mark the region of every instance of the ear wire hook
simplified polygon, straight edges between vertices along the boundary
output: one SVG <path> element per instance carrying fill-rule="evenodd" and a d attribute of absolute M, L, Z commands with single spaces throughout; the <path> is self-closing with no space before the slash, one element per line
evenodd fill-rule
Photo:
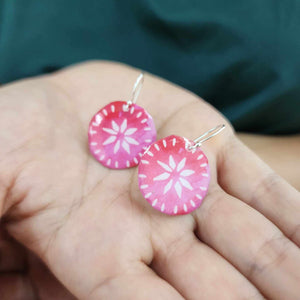
<path fill-rule="evenodd" d="M 205 133 L 194 140 L 194 145 L 191 145 L 187 148 L 190 150 L 196 149 L 196 148 L 201 146 L 204 142 L 210 139 L 218 134 L 223 130 L 225 129 L 225 124 L 221 124 L 209 130 Z"/>
<path fill-rule="evenodd" d="M 133 89 L 131 95 L 130 100 L 127 101 L 126 107 L 127 111 L 131 105 L 135 104 L 140 93 L 143 85 L 144 79 L 144 73 L 140 73 L 140 74 L 137 79 L 133 87 Z"/>

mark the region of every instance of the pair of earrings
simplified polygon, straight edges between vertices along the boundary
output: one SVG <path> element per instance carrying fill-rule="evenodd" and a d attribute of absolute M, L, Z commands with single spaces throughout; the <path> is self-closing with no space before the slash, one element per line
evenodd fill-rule
<path fill-rule="evenodd" d="M 103 166 L 113 169 L 121 169 L 134 167 L 138 165 L 138 175 L 139 187 L 145 199 L 156 209 L 169 215 L 176 215 L 187 214 L 199 207 L 207 193 L 210 180 L 210 175 L 208 159 L 200 148 L 203 143 L 223 130 L 226 125 L 220 125 L 208 131 L 193 141 L 180 136 L 172 135 L 156 141 L 156 132 L 154 123 L 150 114 L 136 103 L 145 77 L 141 73 L 136 81 L 129 101 L 119 101 L 111 102 L 96 113 L 90 122 L 88 135 L 90 152 Z"/>

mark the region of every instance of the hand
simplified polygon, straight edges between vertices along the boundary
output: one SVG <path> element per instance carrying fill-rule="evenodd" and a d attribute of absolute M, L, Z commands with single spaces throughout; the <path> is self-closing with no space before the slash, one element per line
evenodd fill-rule
<path fill-rule="evenodd" d="M 278 176 L 239 141 L 230 126 L 217 111 L 193 94 L 153 76 L 147 74 L 139 102 L 154 118 L 158 131 L 158 138 L 172 134 L 180 135 L 192 139 L 211 128 L 225 122 L 228 128 L 215 138 L 204 144 L 203 149 L 209 159 L 212 176 L 208 194 L 200 208 L 190 215 L 171 217 L 154 210 L 142 197 L 138 189 L 136 169 L 115 171 L 104 168 L 89 154 L 87 143 L 87 131 L 89 120 L 96 111 L 111 101 L 126 98 L 139 72 L 131 68 L 114 63 L 94 62 L 73 67 L 50 76 L 22 81 L 0 88 L 0 199 L 3 222 L 2 226 L 11 236 L 41 259 L 59 280 L 53 284 L 61 293 L 68 293 L 59 286 L 59 281 L 77 298 L 82 299 L 232 299 L 261 299 L 265 296 L 272 299 L 298 299 L 300 292 L 300 232 L 299 228 L 300 204 L 299 193 Z M 34 299 L 34 293 L 42 294 L 41 299 L 69 299 L 67 295 L 50 297 L 46 287 L 36 279 L 32 279 L 34 289 L 29 281 L 24 283 L 21 299 Z M 1 281 L 1 291 L 6 288 Z"/>

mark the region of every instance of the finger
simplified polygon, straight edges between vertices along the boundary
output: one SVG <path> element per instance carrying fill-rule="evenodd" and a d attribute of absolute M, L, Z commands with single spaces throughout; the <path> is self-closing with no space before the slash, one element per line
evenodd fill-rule
<path fill-rule="evenodd" d="M 272 299 L 297 299 L 300 291 L 299 287 L 300 277 L 300 252 L 297 246 L 284 236 L 278 228 L 257 211 L 240 201 L 222 191 L 215 188 L 207 197 L 199 210 L 197 210 L 195 215 L 199 226 L 197 233 L 202 240 L 221 254 L 248 278 L 263 294 Z"/>
<path fill-rule="evenodd" d="M 25 277 L 21 275 L 11 273 L 13 274 L 10 274 L 0 275 L 0 299 L 3 300 L 32 300 L 37 299 L 29 280 Z"/>
<path fill-rule="evenodd" d="M 25 266 L 25 253 L 23 248 L 16 242 L 10 238 L 8 236 L 0 227 L 0 272 L 4 272 L 19 271 L 24 270 Z"/>
<path fill-rule="evenodd" d="M 110 300 L 112 299 L 125 300 L 141 299 L 146 300 L 183 300 L 184 298 L 169 284 L 154 273 L 150 268 L 143 264 L 138 271 L 133 272 L 129 272 L 126 274 L 120 274 L 106 280 L 96 287 L 86 299 L 93 300 L 93 299 Z"/>
<path fill-rule="evenodd" d="M 218 180 L 223 189 L 230 194 L 242 200 L 263 214 L 277 226 L 279 227 L 282 232 L 300 247 L 300 193 L 277 175 L 249 149 L 238 140 L 234 138 L 229 142 L 227 147 L 224 147 L 218 162 Z"/>
<path fill-rule="evenodd" d="M 259 292 L 248 280 L 229 263 L 217 253 L 206 245 L 200 242 L 194 235 L 195 234 L 191 232 L 169 246 L 161 246 L 154 257 L 152 266 L 159 275 L 175 287 L 186 299 L 194 300 L 201 299 L 228 299 L 232 300 L 237 299 L 264 299 Z"/>
<path fill-rule="evenodd" d="M 66 288 L 59 282 L 49 270 L 38 258 L 31 254 L 28 254 L 28 264 L 30 267 L 28 271 L 28 276 L 33 284 L 34 282 L 35 291 L 39 299 L 43 299 L 70 300 L 75 300 L 76 298 L 68 292 Z"/>

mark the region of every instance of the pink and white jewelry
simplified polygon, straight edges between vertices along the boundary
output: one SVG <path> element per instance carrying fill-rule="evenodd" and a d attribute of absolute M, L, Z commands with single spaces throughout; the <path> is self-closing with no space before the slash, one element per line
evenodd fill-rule
<path fill-rule="evenodd" d="M 143 83 L 144 75 L 140 74 L 133 88 L 131 99 L 127 102 L 123 101 L 119 101 L 111 102 L 96 113 L 91 120 L 88 133 L 89 147 L 91 153 L 103 166 L 113 169 L 123 169 L 137 166 L 139 164 L 143 151 L 152 143 L 156 140 L 156 129 L 152 118 L 149 113 L 139 106 L 135 104 Z"/>
<path fill-rule="evenodd" d="M 145 199 L 156 209 L 168 215 L 180 215 L 190 213 L 200 206 L 207 193 L 210 180 L 210 173 L 208 159 L 199 146 L 204 142 L 221 132 L 225 127 L 225 125 L 219 125 L 199 137 L 193 141 L 191 141 L 183 137 L 172 135 L 155 142 L 146 150 L 139 165 L 138 172 L 139 187 Z"/>

